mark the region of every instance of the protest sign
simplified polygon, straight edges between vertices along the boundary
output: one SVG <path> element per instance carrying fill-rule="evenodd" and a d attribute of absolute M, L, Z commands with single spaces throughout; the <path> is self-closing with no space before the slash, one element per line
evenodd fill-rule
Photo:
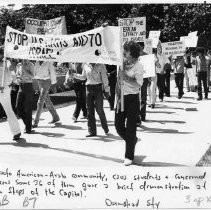
<path fill-rule="evenodd" d="M 145 42 L 144 52 L 146 52 L 148 54 L 152 54 L 152 39 L 146 39 Z"/>
<path fill-rule="evenodd" d="M 198 36 L 181 36 L 180 39 L 180 41 L 184 41 L 185 46 L 188 47 L 197 47 L 198 40 Z"/>
<path fill-rule="evenodd" d="M 183 41 L 177 41 L 173 42 L 161 43 L 162 49 L 162 53 L 168 57 L 171 55 L 174 56 L 180 56 L 184 55 L 185 51 L 185 45 Z"/>
<path fill-rule="evenodd" d="M 159 38 L 160 36 L 161 31 L 150 31 L 149 34 L 149 38 L 153 39 L 154 38 Z"/>
<path fill-rule="evenodd" d="M 6 56 L 10 58 L 22 59 L 37 60 L 59 62 L 84 62 L 101 63 L 108 64 L 119 65 L 121 61 L 120 36 L 120 28 L 113 26 L 109 26 L 107 27 L 101 27 L 82 33 L 71 35 L 43 35 L 29 34 L 21 32 L 17 30 L 12 29 L 11 27 L 7 27 L 6 37 L 5 41 L 6 45 Z"/>
<path fill-rule="evenodd" d="M 51 34 L 58 35 L 63 34 L 63 35 L 67 34 L 66 24 L 65 17 L 66 16 L 61 16 L 63 17 L 60 17 L 48 20 L 42 20 L 30 18 L 26 18 L 25 21 L 25 32 L 31 34 Z"/>
<path fill-rule="evenodd" d="M 151 77 L 155 77 L 155 58 L 154 54 L 151 54 L 149 55 L 140 56 L 139 58 L 139 61 L 142 65 L 145 73 L 144 73 L 143 77 L 146 78 Z"/>
<path fill-rule="evenodd" d="M 193 31 L 195 32 L 191 32 L 187 35 L 190 37 L 193 36 L 197 36 L 198 31 Z"/>
<path fill-rule="evenodd" d="M 157 46 L 158 44 L 161 31 L 150 31 L 149 33 L 149 37 L 147 38 L 152 39 L 152 48 L 157 48 Z"/>
<path fill-rule="evenodd" d="M 118 24 L 122 29 L 122 33 L 123 43 L 128 42 L 126 41 L 144 42 L 146 38 L 146 17 L 138 17 L 134 18 L 129 18 L 119 19 Z"/>

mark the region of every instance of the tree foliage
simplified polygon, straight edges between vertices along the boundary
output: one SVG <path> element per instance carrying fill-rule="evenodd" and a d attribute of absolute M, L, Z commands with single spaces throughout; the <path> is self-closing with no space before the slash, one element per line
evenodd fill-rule
<path fill-rule="evenodd" d="M 187 36 L 190 31 L 198 31 L 199 38 L 203 37 L 203 45 L 209 46 L 211 43 L 211 23 L 210 19 L 211 15 L 211 4 L 206 4 L 206 2 L 203 4 L 33 4 L 26 4 L 19 10 L 13 10 L 13 4 L 8 8 L 0 8 L 0 28 L 2 32 L 1 39 L 5 33 L 5 29 L 7 25 L 19 30 L 24 31 L 24 21 L 26 17 L 46 20 L 62 16 L 66 17 L 67 28 L 68 34 L 73 34 L 92 29 L 99 26 L 106 21 L 111 25 L 118 25 L 118 18 L 135 17 L 141 17 L 145 16 L 147 21 L 147 35 L 150 30 L 161 30 L 161 40 L 162 42 L 179 40 L 180 36 Z"/>

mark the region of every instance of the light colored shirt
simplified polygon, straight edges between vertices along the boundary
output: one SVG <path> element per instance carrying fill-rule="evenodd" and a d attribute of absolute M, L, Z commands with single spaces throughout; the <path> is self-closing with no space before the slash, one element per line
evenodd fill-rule
<path fill-rule="evenodd" d="M 207 59 L 205 57 L 201 57 L 197 56 L 196 59 L 196 71 L 199 72 L 207 71 Z"/>
<path fill-rule="evenodd" d="M 159 55 L 158 53 L 156 56 L 157 59 L 156 64 L 156 73 L 163 74 L 164 72 L 164 67 L 166 63 L 169 63 L 169 61 L 167 57 L 163 54 Z"/>
<path fill-rule="evenodd" d="M 90 85 L 103 84 L 104 90 L 107 92 L 111 91 L 110 90 L 110 88 L 108 84 L 108 79 L 107 72 L 106 68 L 104 64 L 96 64 L 93 66 L 90 64 L 84 64 L 83 66 L 83 70 L 81 75 L 79 74 L 74 74 L 74 77 L 77 79 L 83 80 L 87 79 L 86 84 L 86 85 Z"/>
<path fill-rule="evenodd" d="M 38 60 L 35 64 L 34 73 L 34 77 L 35 79 L 46 80 L 50 79 L 51 80 L 51 84 L 55 84 L 57 82 L 55 69 L 52 62 L 42 62 L 42 63 L 41 65 L 39 61 Z"/>
<path fill-rule="evenodd" d="M 124 67 L 126 69 L 119 71 L 120 77 L 122 77 L 123 81 L 123 86 L 122 84 L 121 88 L 123 92 L 123 95 L 134 94 L 138 94 L 143 83 L 143 72 L 144 74 L 143 66 L 137 61 L 134 65 L 129 68 L 128 69 Z"/>
<path fill-rule="evenodd" d="M 173 65 L 174 73 L 184 73 L 184 67 L 185 61 L 184 63 L 184 58 L 183 57 L 181 58 L 177 58 L 173 61 Z"/>
<path fill-rule="evenodd" d="M 23 63 L 18 63 L 16 67 L 16 71 L 17 81 L 21 83 L 32 83 L 32 79 L 34 78 L 34 64 L 30 62 L 29 62 L 22 64 Z"/>
<path fill-rule="evenodd" d="M 12 81 L 12 78 L 9 70 L 6 66 L 4 74 L 4 82 L 3 86 L 5 87 L 10 85 Z M 2 84 L 3 70 L 3 63 L 4 62 L 0 61 L 0 87 Z"/>

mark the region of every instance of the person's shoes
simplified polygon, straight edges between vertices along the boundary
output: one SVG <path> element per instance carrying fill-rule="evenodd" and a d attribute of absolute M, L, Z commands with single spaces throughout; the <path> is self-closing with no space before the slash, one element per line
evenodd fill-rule
<path fill-rule="evenodd" d="M 51 124 L 52 124 L 57 122 L 61 120 L 58 118 L 57 119 L 53 119 L 53 120 L 48 123 Z"/>
<path fill-rule="evenodd" d="M 145 117 L 141 117 L 141 121 L 145 122 L 146 121 Z"/>
<path fill-rule="evenodd" d="M 206 96 L 203 98 L 207 100 L 208 98 L 208 96 Z"/>
<path fill-rule="evenodd" d="M 152 104 L 151 107 L 153 110 L 155 108 L 155 104 Z"/>
<path fill-rule="evenodd" d="M 72 118 L 73 122 L 77 122 L 77 118 L 73 116 Z"/>
<path fill-rule="evenodd" d="M 87 115 L 83 115 L 84 116 L 80 118 L 82 119 L 87 119 Z M 74 120 L 73 117 L 72 119 Z M 74 116 L 74 118 L 75 118 L 75 117 Z M 77 122 L 77 119 L 76 120 Z"/>
<path fill-rule="evenodd" d="M 92 137 L 96 136 L 96 134 L 87 134 L 86 137 Z"/>
<path fill-rule="evenodd" d="M 163 99 L 159 99 L 160 102 L 163 102 Z"/>
<path fill-rule="evenodd" d="M 152 105 L 153 104 L 149 104 L 148 107 L 151 107 Z"/>
<path fill-rule="evenodd" d="M 203 99 L 201 98 L 203 97 L 198 97 L 197 99 L 198 101 Z"/>
<path fill-rule="evenodd" d="M 30 130 L 26 129 L 25 129 L 24 133 L 31 134 L 32 134 L 36 131 L 29 129 Z"/>
<path fill-rule="evenodd" d="M 124 165 L 127 166 L 131 165 L 133 162 L 133 161 L 127 158 L 125 158 L 124 161 Z"/>
<path fill-rule="evenodd" d="M 105 135 L 109 135 L 109 129 L 105 131 Z"/>
<path fill-rule="evenodd" d="M 15 135 L 14 134 L 13 139 L 15 141 L 19 141 L 20 139 L 21 133 L 19 133 Z"/>
<path fill-rule="evenodd" d="M 37 123 L 33 123 L 32 128 L 37 128 L 38 126 L 38 124 Z"/>

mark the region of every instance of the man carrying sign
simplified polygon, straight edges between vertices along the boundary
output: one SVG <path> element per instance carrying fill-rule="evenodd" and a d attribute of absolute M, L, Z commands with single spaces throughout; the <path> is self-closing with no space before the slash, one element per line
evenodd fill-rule
<path fill-rule="evenodd" d="M 19 124 L 15 114 L 14 113 L 12 109 L 11 102 L 10 94 L 10 90 L 9 86 L 11 83 L 11 75 L 7 67 L 4 71 L 3 66 L 4 51 L 3 47 L 0 47 L 0 81 L 2 81 L 2 82 L 0 86 L 0 102 L 2 105 L 6 113 L 9 125 L 11 132 L 13 135 L 13 140 L 17 141 L 20 140 L 21 133 Z"/>

